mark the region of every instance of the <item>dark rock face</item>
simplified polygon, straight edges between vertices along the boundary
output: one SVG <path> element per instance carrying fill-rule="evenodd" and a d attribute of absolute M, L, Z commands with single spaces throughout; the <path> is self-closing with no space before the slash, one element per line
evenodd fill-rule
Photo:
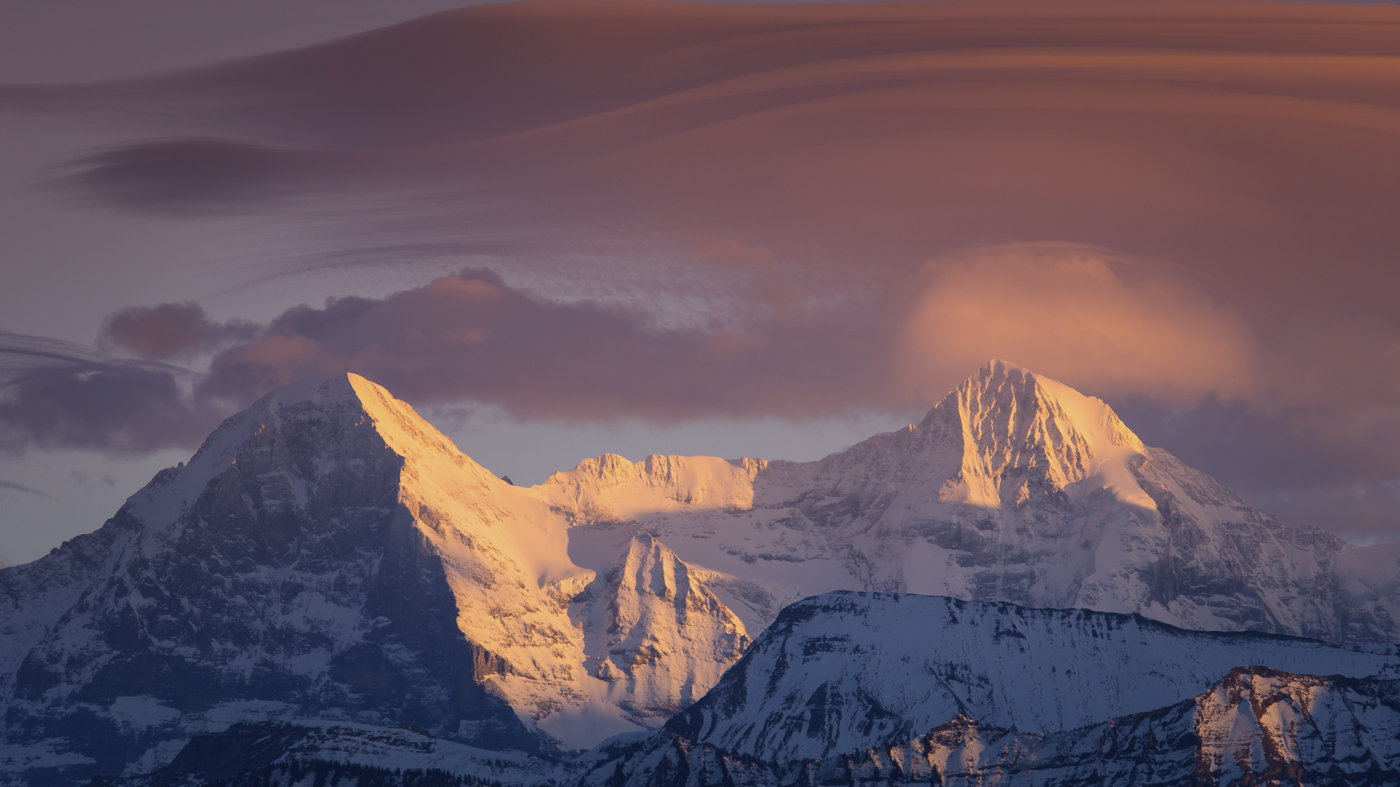
<path fill-rule="evenodd" d="M 0 573 L 0 590 L 15 608 L 54 597 L 53 585 L 72 582 L 72 602 L 56 614 L 4 684 L 4 739 L 11 748 L 27 749 L 35 768 L 10 770 L 28 784 L 63 783 L 83 774 L 115 774 L 159 747 L 175 745 L 201 729 L 220 728 L 241 717 L 315 715 L 418 725 L 442 735 L 490 746 L 529 747 L 531 738 L 505 703 L 485 692 L 474 669 L 488 661 L 456 628 L 457 608 L 440 563 L 397 498 L 403 460 L 387 447 L 352 397 L 337 404 L 299 402 L 233 418 L 201 450 L 220 464 L 206 483 L 198 484 L 196 464 L 159 475 L 98 532 L 76 540 L 40 562 Z M 153 502 L 171 505 L 178 511 L 168 522 L 152 518 Z"/>
<path fill-rule="evenodd" d="M 281 757 L 294 745 L 305 737 L 308 729 L 290 724 L 263 723 L 259 724 L 235 724 L 222 733 L 195 736 L 163 770 L 161 776 L 172 777 L 195 776 L 203 779 L 218 780 L 268 767 Z"/>

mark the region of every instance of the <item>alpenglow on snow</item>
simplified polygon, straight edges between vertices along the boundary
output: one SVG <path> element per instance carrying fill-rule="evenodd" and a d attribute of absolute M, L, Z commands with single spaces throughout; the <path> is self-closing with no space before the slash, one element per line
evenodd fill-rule
<path fill-rule="evenodd" d="M 1396 638 L 1397 546 L 1353 547 L 1320 530 L 1289 530 L 1162 450 L 1145 447 L 1104 403 L 1011 365 L 993 361 L 953 391 L 917 425 L 876 437 L 814 463 L 652 456 L 638 463 L 607 454 L 529 488 L 515 487 L 486 470 L 386 390 L 354 375 L 287 385 L 225 422 L 187 464 L 161 472 L 98 531 L 74 539 L 37 562 L 0 571 L 0 695 L 5 751 L 0 770 L 21 781 L 150 771 L 170 761 L 191 736 L 241 722 L 318 719 L 377 726 L 411 724 L 445 740 L 481 747 L 555 753 L 582 750 L 616 734 L 656 729 L 702 699 L 786 605 L 829 591 L 879 591 L 1139 615 L 1181 628 L 1300 635 L 1341 643 L 1377 643 Z M 1184 682 L 1172 702 L 1202 691 L 1224 672 Z"/>

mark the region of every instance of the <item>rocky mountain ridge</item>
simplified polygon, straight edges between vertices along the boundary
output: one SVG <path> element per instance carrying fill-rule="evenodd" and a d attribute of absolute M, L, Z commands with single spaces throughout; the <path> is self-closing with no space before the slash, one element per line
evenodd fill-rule
<path fill-rule="evenodd" d="M 1172 705 L 1063 731 L 1044 733 L 992 727 L 961 715 L 907 740 L 850 750 L 821 758 L 772 761 L 737 753 L 678 734 L 657 734 L 642 741 L 619 743 L 586 764 L 580 784 L 672 787 L 864 785 L 868 787 L 932 784 L 964 787 L 991 784 L 1007 787 L 1067 787 L 1090 784 L 1119 787 L 1213 787 L 1225 785 L 1355 787 L 1396 783 L 1400 776 L 1400 682 L 1390 679 L 1297 675 L 1264 667 L 1237 667 L 1203 693 Z"/>
<path fill-rule="evenodd" d="M 1046 610 L 925 596 L 837 591 L 791 604 L 705 697 L 668 721 L 666 729 L 690 740 L 767 762 L 797 762 L 907 739 L 961 715 L 988 727 L 1046 733 L 1078 728 L 1122 715 L 1166 707 L 1194 696 L 1237 666 L 1264 665 L 1300 674 L 1400 678 L 1400 646 L 1386 645 L 1342 647 L 1312 640 L 1247 632 L 1197 632 L 1179 629 L 1138 616 L 1075 610 Z"/>
<path fill-rule="evenodd" d="M 725 749 L 668 728 L 649 734 L 622 736 L 571 762 L 551 762 L 527 755 L 485 751 L 438 740 L 413 730 L 364 728 L 351 725 L 241 725 L 193 740 L 170 765 L 151 775 L 103 782 L 111 787 L 231 787 L 235 785 L 290 784 L 309 775 L 325 787 L 489 784 L 529 787 L 779 787 L 829 785 L 900 786 L 918 784 L 1058 787 L 1085 784 L 1131 787 L 1196 787 L 1231 785 L 1353 787 L 1394 783 L 1400 774 L 1400 681 L 1393 678 L 1301 675 L 1256 666 L 1234 668 L 1199 694 L 1167 706 L 1062 731 L 1038 732 L 999 728 L 959 714 L 923 733 L 814 758 L 768 759 Z"/>
<path fill-rule="evenodd" d="M 832 590 L 887 591 L 1138 614 L 1185 628 L 1274 632 L 1356 643 L 1394 640 L 1400 546 L 1350 547 L 1322 531 L 1289 531 L 1164 452 L 1144 446 L 1104 403 L 1007 364 L 994 361 L 956 389 L 920 423 L 811 463 L 693 457 L 599 458 L 526 489 L 496 478 L 384 389 L 355 376 L 292 384 L 224 423 L 188 464 L 161 472 L 98 531 L 75 539 L 36 563 L 0 570 L 0 781 L 44 784 L 97 774 L 141 773 L 167 763 L 191 736 L 237 723 L 310 719 L 377 726 L 411 724 L 457 744 L 560 753 L 585 749 L 612 735 L 653 729 L 704 696 L 787 603 Z"/>
<path fill-rule="evenodd" d="M 682 584 L 613 583 L 573 564 L 567 556 L 566 520 L 528 491 L 508 485 L 469 459 L 408 407 L 368 381 L 352 376 L 282 388 L 221 426 L 188 464 L 162 472 L 99 531 L 73 540 L 39 562 L 0 571 L 3 746 L 0 779 L 27 784 L 62 783 L 94 773 L 142 772 L 166 763 L 192 735 L 245 721 L 321 718 L 376 725 L 413 724 L 445 738 L 503 749 L 579 749 L 611 734 L 655 725 L 708 688 L 748 642 L 741 624 L 669 552 L 646 564 Z M 715 645 L 709 652 L 683 648 L 620 665 L 628 680 L 608 680 L 587 672 L 587 646 L 606 642 L 589 628 L 593 595 L 629 620 L 634 655 L 655 641 Z"/>
<path fill-rule="evenodd" d="M 1139 614 L 1181 627 L 1204 630 L 1256 630 L 1345 642 L 1379 642 L 1400 639 L 1400 543 L 1358 548 L 1321 529 L 1286 529 L 1221 485 L 1162 450 L 1145 446 L 1103 402 L 1010 364 L 993 361 L 950 393 L 918 424 L 878 436 L 816 462 L 723 462 L 706 458 L 651 457 L 635 465 L 615 456 L 590 461 L 534 489 L 571 517 L 570 554 L 578 560 L 616 552 L 636 531 L 647 531 L 690 563 L 761 587 L 767 604 L 721 595 L 752 631 L 763 629 L 783 603 L 832 590 L 908 592 L 1049 608 L 1080 608 Z"/>

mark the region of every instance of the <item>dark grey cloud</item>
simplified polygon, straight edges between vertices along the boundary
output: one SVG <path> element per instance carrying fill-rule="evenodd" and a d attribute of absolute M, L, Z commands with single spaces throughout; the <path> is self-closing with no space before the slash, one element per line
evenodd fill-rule
<path fill-rule="evenodd" d="M 160 304 L 153 307 L 128 307 L 108 316 L 97 342 L 99 349 L 125 351 L 145 360 L 162 361 L 184 358 L 211 351 L 230 343 L 249 340 L 256 335 L 258 327 L 250 322 L 236 320 L 222 323 L 211 320 L 203 308 L 194 302 Z"/>
<path fill-rule="evenodd" d="M 1223 402 L 1213 396 L 1189 405 L 1173 407 L 1135 397 L 1107 397 L 1118 413 L 1148 445 L 1166 447 L 1184 461 L 1240 492 L 1249 502 L 1273 514 L 1290 526 L 1315 525 L 1362 540 L 1388 540 L 1400 535 L 1400 453 L 1395 446 L 1400 433 L 1400 413 L 1358 413 L 1354 399 L 1298 407 L 1272 407 L 1240 401 Z"/>
<path fill-rule="evenodd" d="M 185 138 L 147 141 L 109 148 L 77 159 L 49 186 L 73 191 L 86 198 L 129 209 L 177 214 L 194 214 L 227 211 L 266 210 L 281 200 L 314 191 L 323 192 L 351 179 L 353 159 L 331 153 L 283 150 L 227 140 L 200 138 Z"/>
<path fill-rule="evenodd" d="M 658 328 L 642 314 L 589 302 L 563 303 L 538 299 L 506 286 L 496 273 L 469 271 L 379 299 L 353 297 L 329 299 L 323 307 L 296 306 L 262 326 L 213 323 L 199 306 L 187 303 L 125 309 L 109 318 L 100 342 L 154 359 L 177 357 L 227 343 L 198 375 L 166 364 L 124 360 L 66 345 L 6 334 L 0 345 L 0 362 L 12 359 L 0 387 L 0 444 L 8 449 L 78 447 L 122 454 L 198 444 L 222 417 L 289 381 L 352 372 L 362 374 L 419 405 L 467 400 L 495 405 L 514 416 L 585 420 L 632 418 L 670 423 L 698 418 L 774 416 L 800 418 L 848 412 L 853 407 L 908 406 L 916 395 L 896 384 L 888 354 L 865 352 L 869 346 L 886 345 L 897 325 L 838 308 L 820 315 L 776 313 L 731 332 Z"/>
<path fill-rule="evenodd" d="M 800 418 L 846 412 L 855 402 L 865 406 L 906 405 L 914 398 L 891 384 L 887 354 L 862 352 L 862 348 L 885 343 L 894 325 L 840 309 L 812 318 L 780 313 L 744 326 L 742 330 L 713 332 L 659 328 L 641 314 L 589 302 L 564 303 L 539 300 L 508 287 L 493 273 L 471 271 L 381 299 L 336 298 L 319 308 L 300 306 L 274 318 L 257 338 L 218 353 L 198 389 L 201 397 L 241 403 L 292 380 L 349 371 L 364 375 L 413 402 L 477 401 L 494 404 L 517 416 L 580 419 L 638 418 L 668 422 L 709 417 L 779 416 Z"/>
<path fill-rule="evenodd" d="M 143 362 L 106 359 L 93 352 L 66 352 L 60 343 L 10 334 L 0 334 L 0 450 L 21 451 L 31 448 L 85 448 L 116 454 L 142 454 L 168 447 L 197 445 L 229 411 L 192 399 L 186 392 L 190 375 L 177 368 Z"/>
<path fill-rule="evenodd" d="M 487 400 L 526 417 L 610 418 L 629 413 L 657 420 L 781 413 L 800 418 L 857 407 L 905 407 L 912 377 L 927 396 L 952 381 L 966 354 L 1002 356 L 1120 403 L 1143 436 L 1256 496 L 1313 516 L 1331 501 L 1377 533 L 1384 525 L 1400 441 L 1400 221 L 1400 9 L 1385 5 L 1270 3 L 948 3 L 765 7 L 634 2 L 537 2 L 456 11 L 313 47 L 146 79 L 94 85 L 0 87 L 0 110 L 80 114 L 131 124 L 133 140 L 76 160 L 61 185 L 103 205 L 142 212 L 300 216 L 326 235 L 270 273 L 398 265 L 420 253 L 443 259 L 489 252 L 512 284 L 473 273 L 375 299 L 345 298 L 289 311 L 253 332 L 234 335 L 200 317 L 195 332 L 222 338 L 167 345 L 221 350 L 200 382 L 176 386 L 187 409 L 230 407 L 293 377 L 357 370 L 413 401 Z M 1112 260 L 970 264 L 961 275 L 927 261 L 1018 241 L 1057 241 L 1111 248 Z M 663 329 L 666 315 L 684 310 L 724 312 L 693 330 Z M 184 335 L 174 315 L 140 312 L 151 336 Z M 1180 271 L 1135 281 L 1129 259 Z M 108 345 L 153 358 L 167 356 L 107 337 Z M 1100 294 L 1125 293 L 1115 312 Z"/>

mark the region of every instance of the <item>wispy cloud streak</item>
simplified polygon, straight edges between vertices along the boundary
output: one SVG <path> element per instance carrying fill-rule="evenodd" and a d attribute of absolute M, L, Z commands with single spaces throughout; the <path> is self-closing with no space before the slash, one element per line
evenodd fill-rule
<path fill-rule="evenodd" d="M 1332 490 L 1400 477 L 1400 395 L 1400 265 L 1400 9 L 1382 4 L 1021 2 L 764 6 L 639 2 L 528 2 L 466 9 L 304 49 L 121 84 L 0 87 L 0 111 L 86 114 L 131 124 L 133 140 L 77 159 L 56 185 L 112 209 L 161 214 L 313 216 L 325 233 L 282 271 L 404 265 L 422 249 L 440 260 L 489 253 L 495 273 L 464 273 L 378 299 L 344 298 L 289 311 L 264 325 L 217 323 L 186 305 L 143 307 L 113 316 L 101 346 L 149 360 L 213 359 L 197 381 L 162 387 L 159 368 L 98 359 L 12 385 L 5 415 L 20 443 L 90 443 L 133 450 L 147 443 L 105 421 L 89 423 L 39 409 L 38 401 L 82 403 L 88 379 L 185 408 L 153 433 L 184 441 L 196 422 L 296 376 L 353 369 L 422 402 L 467 399 L 494 402 L 521 417 L 685 419 L 779 415 L 796 418 L 927 401 L 988 356 L 1006 357 L 1139 410 L 1148 428 L 1191 461 L 1268 494 L 1308 484 Z M 1215 438 L 1233 432 L 1272 449 L 1246 456 Z M 118 409 L 147 424 L 134 400 Z"/>

